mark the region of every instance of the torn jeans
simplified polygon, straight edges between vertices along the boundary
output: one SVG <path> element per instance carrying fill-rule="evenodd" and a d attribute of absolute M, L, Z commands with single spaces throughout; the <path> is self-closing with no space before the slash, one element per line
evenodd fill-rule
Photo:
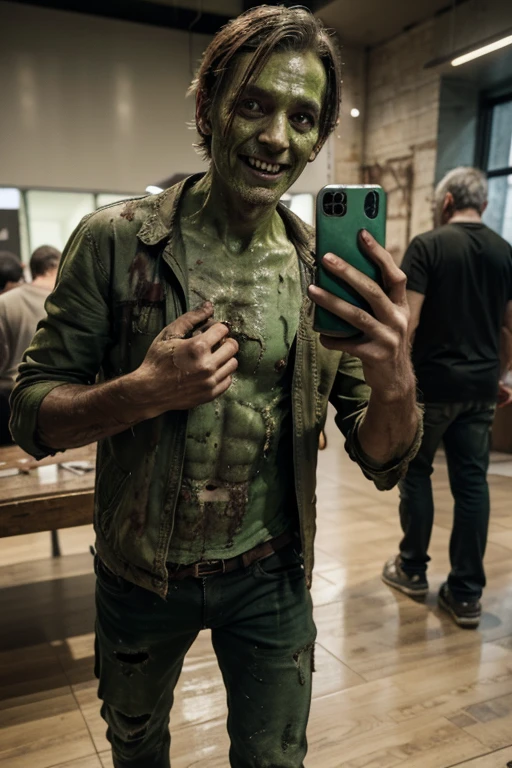
<path fill-rule="evenodd" d="M 302 768 L 307 749 L 306 730 L 310 707 L 313 652 L 316 630 L 312 617 L 311 597 L 306 585 L 301 557 L 292 544 L 246 568 L 228 573 L 170 582 L 166 600 L 111 573 L 97 558 L 96 674 L 99 679 L 99 691 L 115 768 L 170 768 L 169 714 L 173 704 L 173 696 L 186 653 L 201 630 L 211 629 L 212 641 L 225 684 L 229 711 L 227 725 L 230 741 L 229 763 L 232 768 Z M 199 700 L 202 694 L 199 688 L 196 694 Z"/>

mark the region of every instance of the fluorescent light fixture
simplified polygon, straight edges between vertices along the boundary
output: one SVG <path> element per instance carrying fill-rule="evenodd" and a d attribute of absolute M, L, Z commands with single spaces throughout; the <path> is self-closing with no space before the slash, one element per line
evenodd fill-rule
<path fill-rule="evenodd" d="M 471 45 L 450 52 L 427 62 L 423 67 L 427 69 L 450 63 L 454 66 L 458 66 L 462 64 L 511 44 L 512 44 L 512 29 L 510 27 L 501 31 L 498 35 L 494 35 L 478 41 Z"/>
<path fill-rule="evenodd" d="M 157 186 L 152 185 L 148 185 L 150 186 L 147 186 L 145 191 L 149 194 L 158 194 L 164 191 L 163 190 L 163 189 Z"/>
<path fill-rule="evenodd" d="M 350 112 L 350 115 L 355 118 L 359 116 L 360 115 L 360 111 L 356 108 L 352 108 Z"/>
<path fill-rule="evenodd" d="M 494 42 L 467 53 L 456 58 L 451 61 L 452 66 L 458 66 L 477 58 L 509 45 L 512 44 L 512 35 L 509 35 Z"/>

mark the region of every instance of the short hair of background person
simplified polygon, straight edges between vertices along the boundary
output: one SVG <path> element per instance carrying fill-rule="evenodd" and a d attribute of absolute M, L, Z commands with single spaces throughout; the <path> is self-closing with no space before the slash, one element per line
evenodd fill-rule
<path fill-rule="evenodd" d="M 38 277 L 44 276 L 49 272 L 56 270 L 59 264 L 61 256 L 61 252 L 52 246 L 44 245 L 35 249 L 30 259 L 29 266 L 33 281 Z"/>
<path fill-rule="evenodd" d="M 342 79 L 339 50 L 336 40 L 317 18 L 304 8 L 262 5 L 238 16 L 219 31 L 205 52 L 199 69 L 188 91 L 196 96 L 196 127 L 200 137 L 197 146 L 205 159 L 211 159 L 211 134 L 205 130 L 209 125 L 212 107 L 224 84 L 235 58 L 247 53 L 253 53 L 232 102 L 229 106 L 225 132 L 229 131 L 234 118 L 238 101 L 249 82 L 257 78 L 272 54 L 283 52 L 311 52 L 317 55 L 324 67 L 327 78 L 326 94 L 319 123 L 320 127 L 319 139 L 311 159 L 315 157 L 338 122 Z"/>
<path fill-rule="evenodd" d="M 457 167 L 445 175 L 435 189 L 435 227 L 443 224 L 457 211 L 472 209 L 481 215 L 487 206 L 488 194 L 488 184 L 486 176 L 481 170 L 471 167 Z"/>
<path fill-rule="evenodd" d="M 23 266 L 18 256 L 9 251 L 0 251 L 0 294 L 17 286 L 23 279 Z"/>

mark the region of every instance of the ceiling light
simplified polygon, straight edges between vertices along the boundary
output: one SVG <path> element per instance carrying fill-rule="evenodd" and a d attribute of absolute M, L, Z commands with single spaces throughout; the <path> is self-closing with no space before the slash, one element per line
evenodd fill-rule
<path fill-rule="evenodd" d="M 359 116 L 360 115 L 360 111 L 356 108 L 352 108 L 350 112 L 350 115 L 355 118 Z"/>
<path fill-rule="evenodd" d="M 464 55 L 462 55 L 452 60 L 452 66 L 458 66 L 479 57 L 487 54 L 511 44 L 512 44 L 512 35 L 510 35 L 494 42 L 477 49 Z"/>
<path fill-rule="evenodd" d="M 465 47 L 447 54 L 428 61 L 423 67 L 427 69 L 440 66 L 449 62 L 454 66 L 458 66 L 511 44 L 512 44 L 512 29 L 508 28 L 499 34 L 482 40 L 470 46 Z"/>

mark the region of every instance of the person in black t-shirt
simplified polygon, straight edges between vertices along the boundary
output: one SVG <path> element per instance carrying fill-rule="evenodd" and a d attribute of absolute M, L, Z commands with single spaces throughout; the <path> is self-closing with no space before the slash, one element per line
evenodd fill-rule
<path fill-rule="evenodd" d="M 487 180 L 481 172 L 472 168 L 457 168 L 448 174 L 435 189 L 435 229 L 413 239 L 404 257 L 402 269 L 408 277 L 407 292 L 411 314 L 409 330 L 412 343 L 412 357 L 425 405 L 424 436 L 420 450 L 400 485 L 400 520 L 404 536 L 399 546 L 399 553 L 385 564 L 382 576 L 385 583 L 410 596 L 424 597 L 428 590 L 427 574 L 428 551 L 434 516 L 431 479 L 433 459 L 440 442 L 444 442 L 451 489 L 454 500 L 454 520 L 450 543 L 451 571 L 438 596 L 439 605 L 462 627 L 477 627 L 481 616 L 480 600 L 485 581 L 483 562 L 489 521 L 489 494 L 487 482 L 491 428 L 499 389 L 501 405 L 512 399 L 500 380 L 512 364 L 512 246 L 481 222 L 481 216 L 487 205 Z"/>

